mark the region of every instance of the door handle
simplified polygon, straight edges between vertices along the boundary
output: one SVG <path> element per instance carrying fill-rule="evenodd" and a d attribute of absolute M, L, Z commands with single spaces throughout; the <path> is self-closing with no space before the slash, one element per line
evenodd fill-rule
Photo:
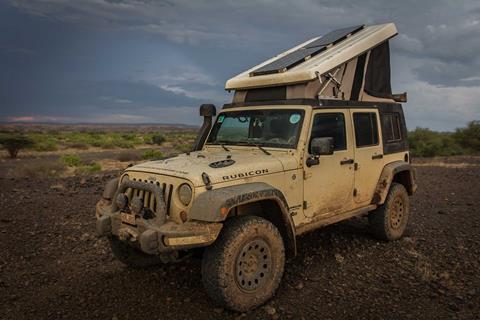
<path fill-rule="evenodd" d="M 375 154 L 373 155 L 372 156 L 372 160 L 378 159 L 382 159 L 383 158 L 383 154 Z"/>
<path fill-rule="evenodd" d="M 341 160 L 340 163 L 341 165 L 345 165 L 352 164 L 354 163 L 354 159 L 344 159 L 346 160 Z"/>

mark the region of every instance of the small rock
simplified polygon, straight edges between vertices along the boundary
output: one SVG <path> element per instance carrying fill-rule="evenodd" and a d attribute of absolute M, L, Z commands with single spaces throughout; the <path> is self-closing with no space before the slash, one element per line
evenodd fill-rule
<path fill-rule="evenodd" d="M 447 280 L 451 277 L 450 276 L 448 272 L 443 272 L 439 274 L 439 277 L 442 279 Z"/>
<path fill-rule="evenodd" d="M 459 305 L 458 307 L 456 304 L 452 303 L 451 302 L 448 306 L 449 309 L 453 311 L 457 311 L 456 312 L 460 311 Z"/>
<path fill-rule="evenodd" d="M 304 288 L 304 284 L 302 282 L 298 283 L 295 287 L 295 289 L 300 290 Z"/>
<path fill-rule="evenodd" d="M 223 313 L 224 309 L 222 308 L 215 308 L 213 309 L 215 313 L 219 314 Z"/>
<path fill-rule="evenodd" d="M 413 238 L 409 237 L 406 237 L 402 238 L 402 241 L 407 243 L 410 244 L 414 244 L 415 242 L 415 240 Z"/>
<path fill-rule="evenodd" d="M 64 190 L 65 190 L 65 186 L 61 184 L 55 184 L 57 185 L 52 185 L 51 184 L 50 189 L 55 190 L 59 190 L 57 191 Z"/>
<path fill-rule="evenodd" d="M 341 255 L 337 253 L 336 255 L 335 253 L 335 258 L 338 263 L 343 263 L 344 261 L 344 257 Z"/>
<path fill-rule="evenodd" d="M 264 307 L 266 313 L 271 316 L 275 315 L 276 313 L 276 309 L 272 307 L 267 305 L 266 307 L 265 305 L 265 309 Z"/>

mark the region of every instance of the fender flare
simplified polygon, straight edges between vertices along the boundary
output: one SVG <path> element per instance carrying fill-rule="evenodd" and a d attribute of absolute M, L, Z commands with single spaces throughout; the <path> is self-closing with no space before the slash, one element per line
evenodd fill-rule
<path fill-rule="evenodd" d="M 285 225 L 285 230 L 287 239 L 284 239 L 287 251 L 295 256 L 296 252 L 296 246 L 295 229 L 293 220 L 289 213 L 289 208 L 286 199 L 281 191 L 268 184 L 259 182 L 251 183 L 220 188 L 205 192 L 199 195 L 195 200 L 189 213 L 189 218 L 195 220 L 211 222 L 221 222 L 226 219 L 231 209 L 240 205 L 251 203 L 264 200 L 271 200 L 275 202 L 280 209 L 282 216 L 281 218 Z"/>
<path fill-rule="evenodd" d="M 388 194 L 390 187 L 396 174 L 407 171 L 409 174 L 410 185 L 407 189 L 409 194 L 413 194 L 417 187 L 415 181 L 415 170 L 410 163 L 403 161 L 395 161 L 384 166 L 376 186 L 374 195 L 370 203 L 380 205 L 384 203 Z"/>

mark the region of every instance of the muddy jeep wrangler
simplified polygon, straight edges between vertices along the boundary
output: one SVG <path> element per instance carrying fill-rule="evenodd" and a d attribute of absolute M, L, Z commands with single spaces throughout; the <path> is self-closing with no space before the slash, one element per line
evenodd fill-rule
<path fill-rule="evenodd" d="M 406 102 L 406 94 L 392 94 L 390 83 L 389 39 L 397 33 L 393 24 L 358 26 L 337 30 L 299 45 L 229 80 L 225 89 L 234 91 L 232 103 L 224 105 L 217 116 L 214 105 L 201 105 L 200 112 L 204 121 L 192 151 L 172 158 L 144 163 L 130 167 L 106 185 L 103 195 L 96 207 L 97 234 L 108 237 L 114 256 L 131 267 L 142 267 L 179 260 L 194 249 L 203 248 L 202 277 L 206 291 L 215 302 L 232 310 L 245 311 L 263 304 L 274 295 L 284 272 L 285 259 L 296 255 L 296 236 L 355 216 L 367 216 L 374 236 L 384 240 L 396 240 L 404 234 L 409 217 L 409 197 L 416 189 L 414 170 L 410 163 L 404 114 L 400 102 Z"/>

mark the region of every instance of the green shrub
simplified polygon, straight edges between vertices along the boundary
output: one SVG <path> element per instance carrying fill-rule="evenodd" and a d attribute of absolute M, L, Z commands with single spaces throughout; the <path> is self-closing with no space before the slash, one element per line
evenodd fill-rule
<path fill-rule="evenodd" d="M 82 176 L 98 172 L 102 169 L 100 164 L 94 162 L 89 164 L 79 166 L 74 170 L 74 174 Z"/>
<path fill-rule="evenodd" d="M 408 135 L 410 150 L 413 156 L 425 157 L 442 156 L 460 155 L 465 153 L 465 151 L 455 140 L 452 133 L 448 132 L 436 132 L 426 128 L 417 128 Z"/>
<path fill-rule="evenodd" d="M 193 147 L 193 142 L 192 144 L 188 143 L 178 143 L 174 145 L 174 148 L 182 153 L 183 153 L 187 152 L 192 151 Z"/>
<path fill-rule="evenodd" d="M 60 162 L 70 167 L 78 167 L 82 165 L 83 164 L 80 158 L 81 157 L 79 157 L 75 155 L 64 155 L 60 157 Z"/>
<path fill-rule="evenodd" d="M 9 177 L 20 178 L 56 178 L 60 177 L 65 172 L 66 168 L 64 164 L 59 162 L 45 161 L 37 161 L 33 163 L 26 163 L 17 165 L 7 173 Z"/>
<path fill-rule="evenodd" d="M 57 142 L 55 139 L 51 138 L 47 138 L 36 142 L 33 147 L 34 150 L 37 151 L 54 151 L 58 150 Z"/>
<path fill-rule="evenodd" d="M 67 144 L 67 146 L 70 148 L 84 150 L 88 149 L 88 145 L 86 143 L 80 142 L 72 142 Z"/>
<path fill-rule="evenodd" d="M 156 160 L 160 159 L 164 157 L 164 155 L 161 151 L 155 150 L 146 150 L 142 155 L 142 159 L 147 160 Z"/>
<path fill-rule="evenodd" d="M 476 153 L 480 152 L 480 121 L 472 121 L 464 128 L 460 128 L 456 129 L 456 131 L 453 136 L 456 141 L 459 145 L 467 150 L 471 153 Z"/>
<path fill-rule="evenodd" d="M 133 161 L 137 161 L 141 159 L 141 155 L 136 152 L 132 150 L 133 151 L 125 151 L 118 154 L 117 159 L 118 160 L 122 162 Z"/>
<path fill-rule="evenodd" d="M 153 136 L 152 137 L 151 139 L 154 144 L 159 145 L 160 145 L 166 141 L 166 140 L 165 136 L 161 135 L 162 134 L 158 134 Z"/>

